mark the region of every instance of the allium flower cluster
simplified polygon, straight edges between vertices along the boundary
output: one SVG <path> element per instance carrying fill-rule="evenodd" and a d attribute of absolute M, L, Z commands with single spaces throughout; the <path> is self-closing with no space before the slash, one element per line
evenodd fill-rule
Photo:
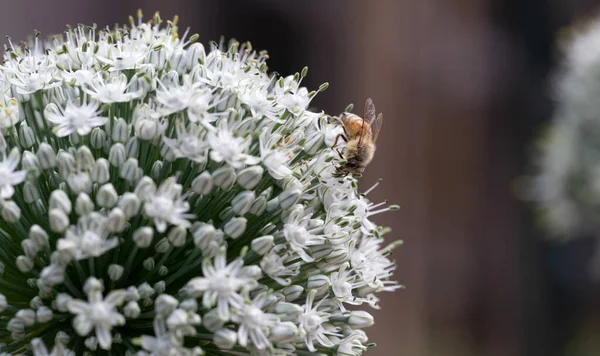
<path fill-rule="evenodd" d="M 539 150 L 535 160 L 540 173 L 536 178 L 533 191 L 533 198 L 537 201 L 543 222 L 550 232 L 560 238 L 566 238 L 578 235 L 597 235 L 600 224 L 600 130 L 600 83 L 597 78 L 600 73 L 600 22 L 596 21 L 576 36 L 572 42 L 566 47 L 564 65 L 556 80 L 556 109 L 553 121 L 539 141 Z"/>
<path fill-rule="evenodd" d="M 9 44 L 0 73 L 0 301 L 0 350 L 3 354 L 76 355 L 93 353 L 139 355 L 360 355 L 367 347 L 367 335 L 361 330 L 373 324 L 373 316 L 350 306 L 364 304 L 377 307 L 377 293 L 399 288 L 391 279 L 395 266 L 388 256 L 395 244 L 385 246 L 382 235 L 388 230 L 369 222 L 372 215 L 396 208 L 372 203 L 358 191 L 355 177 L 336 174 L 336 153 L 329 147 L 340 128 L 328 122 L 326 114 L 306 110 L 314 94 L 299 85 L 306 72 L 283 78 L 268 75 L 265 52 L 255 52 L 247 43 L 213 44 L 207 53 L 195 36 L 177 35 L 177 19 L 163 24 L 158 15 L 144 24 L 139 14 L 129 27 L 101 30 L 80 25 L 44 43 L 37 37 L 27 48 Z"/>

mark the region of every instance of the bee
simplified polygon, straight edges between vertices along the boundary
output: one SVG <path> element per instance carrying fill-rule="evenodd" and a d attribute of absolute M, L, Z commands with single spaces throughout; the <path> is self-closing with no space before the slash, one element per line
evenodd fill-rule
<path fill-rule="evenodd" d="M 373 159 L 376 147 L 375 145 L 382 125 L 383 117 L 382 113 L 376 116 L 375 105 L 370 97 L 366 101 L 363 116 L 362 118 L 352 113 L 344 112 L 336 119 L 340 122 L 344 132 L 336 137 L 332 148 L 336 147 L 340 138 L 344 140 L 346 144 L 342 152 L 336 149 L 340 157 L 347 162 L 336 169 L 345 174 L 362 174 L 367 166 Z"/>

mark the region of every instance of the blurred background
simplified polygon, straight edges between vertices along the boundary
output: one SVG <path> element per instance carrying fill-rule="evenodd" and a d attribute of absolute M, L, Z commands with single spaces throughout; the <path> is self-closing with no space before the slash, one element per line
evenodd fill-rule
<path fill-rule="evenodd" d="M 385 181 L 369 196 L 378 201 L 385 199 L 403 206 L 399 212 L 377 216 L 377 222 L 394 228 L 388 238 L 406 241 L 394 254 L 398 264 L 396 277 L 408 289 L 384 296 L 369 335 L 379 346 L 367 355 L 446 356 L 563 356 L 591 356 L 600 354 L 600 286 L 589 277 L 588 268 L 593 246 L 589 238 L 563 244 L 548 243 L 533 224 L 530 207 L 519 202 L 513 193 L 514 179 L 527 170 L 531 138 L 552 115 L 549 75 L 561 59 L 556 43 L 562 28 L 597 14 L 595 0 L 367 0 L 291 1 L 112 0 L 92 1 L 70 0 L 24 0 L 4 2 L 0 14 L 0 34 L 8 34 L 15 40 L 22 40 L 36 28 L 47 34 L 61 32 L 67 24 L 96 23 L 100 26 L 125 22 L 140 7 L 148 18 L 158 9 L 164 19 L 179 13 L 181 29 L 189 26 L 205 44 L 222 36 L 251 41 L 255 48 L 266 49 L 271 53 L 270 68 L 286 76 L 309 66 L 309 75 L 303 84 L 314 90 L 324 81 L 331 83 L 329 89 L 315 98 L 313 105 L 335 115 L 352 102 L 360 113 L 366 97 L 372 97 L 378 110 L 385 113 L 384 128 L 379 138 L 377 155 L 362 179 L 360 189 L 365 190 L 380 178 Z"/>

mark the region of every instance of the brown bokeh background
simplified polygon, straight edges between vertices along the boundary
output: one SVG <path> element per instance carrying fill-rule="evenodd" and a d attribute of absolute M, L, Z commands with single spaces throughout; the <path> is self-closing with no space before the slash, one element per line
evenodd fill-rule
<path fill-rule="evenodd" d="M 556 38 L 560 28 L 591 15 L 595 8 L 593 0 L 443 0 L 215 1 L 187 0 L 154 1 L 132 0 L 24 0 L 4 2 L 0 14 L 0 32 L 21 41 L 36 28 L 48 34 L 62 31 L 66 24 L 95 23 L 101 26 L 126 21 L 140 6 L 148 17 L 157 9 L 165 19 L 179 13 L 181 27 L 191 26 L 205 44 L 221 35 L 252 41 L 255 47 L 269 49 L 272 69 L 285 75 L 300 71 L 305 64 L 311 69 L 305 84 L 311 89 L 326 81 L 332 85 L 315 99 L 314 106 L 336 114 L 352 102 L 360 109 L 367 96 L 373 98 L 378 110 L 385 112 L 385 122 L 378 143 L 378 153 L 360 184 L 364 190 L 381 177 L 385 181 L 372 195 L 374 200 L 388 199 L 403 206 L 399 212 L 378 216 L 376 222 L 393 227 L 390 237 L 406 241 L 395 255 L 398 265 L 396 277 L 408 289 L 384 296 L 370 335 L 379 346 L 367 355 L 446 356 L 554 356 L 590 356 L 600 354 L 598 319 L 598 286 L 588 279 L 587 266 L 592 244 L 587 240 L 557 246 L 545 242 L 533 226 L 529 207 L 516 201 L 511 190 L 513 180 L 527 169 L 528 143 L 539 126 L 551 116 L 552 108 L 548 87 L 548 75 L 557 62 Z"/>

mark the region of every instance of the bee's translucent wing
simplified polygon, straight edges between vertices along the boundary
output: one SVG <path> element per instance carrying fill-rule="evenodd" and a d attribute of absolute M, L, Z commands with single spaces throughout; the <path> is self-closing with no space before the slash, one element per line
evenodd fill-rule
<path fill-rule="evenodd" d="M 379 133 L 381 129 L 383 120 L 383 115 L 384 114 L 380 113 L 379 114 L 376 119 L 375 119 L 371 125 L 371 130 L 374 144 L 377 141 Z"/>
<path fill-rule="evenodd" d="M 376 113 L 375 106 L 371 98 L 368 98 L 366 101 L 364 110 L 363 119 L 369 124 L 371 124 L 376 118 Z"/>

